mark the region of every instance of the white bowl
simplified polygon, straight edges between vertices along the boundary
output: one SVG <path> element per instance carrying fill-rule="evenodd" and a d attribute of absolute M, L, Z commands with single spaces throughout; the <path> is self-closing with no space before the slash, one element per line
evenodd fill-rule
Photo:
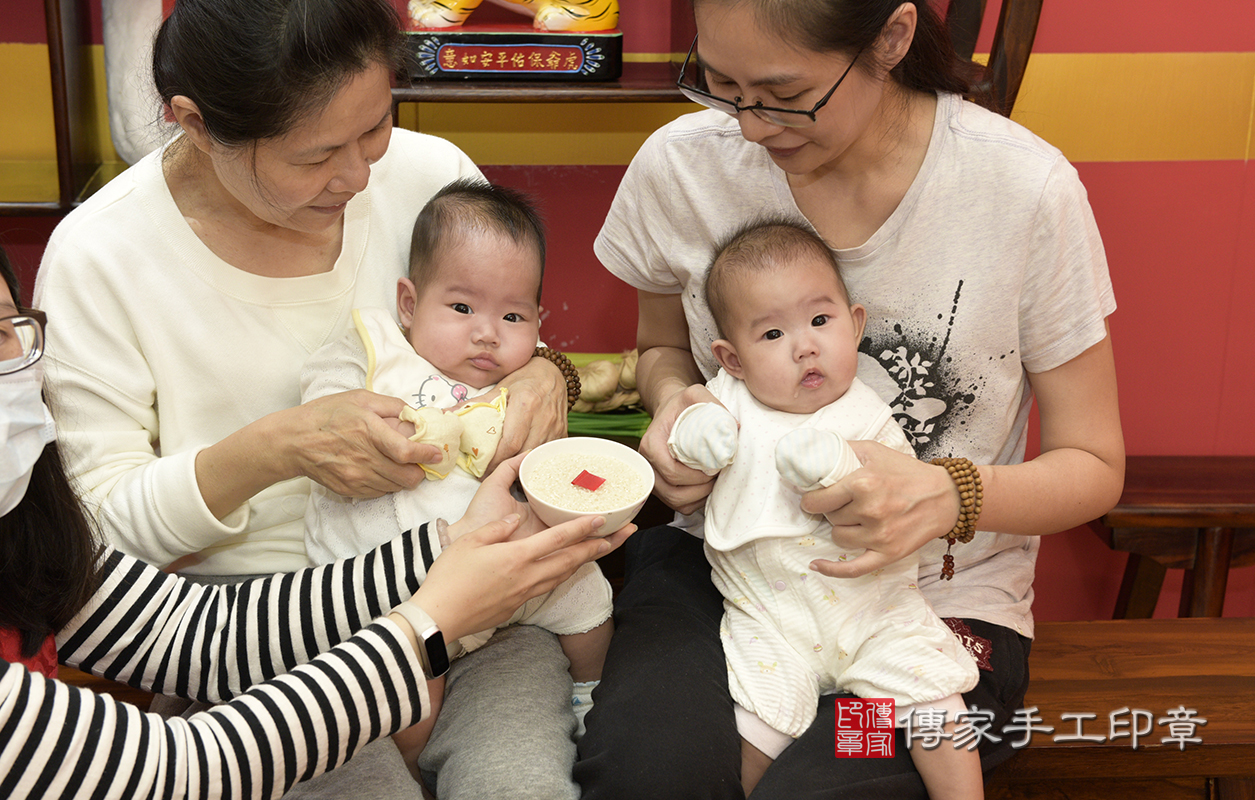
<path fill-rule="evenodd" d="M 533 449 L 522 461 L 519 471 L 519 481 L 531 507 L 543 522 L 552 526 L 584 516 L 599 515 L 605 518 L 605 523 L 596 535 L 607 535 L 620 529 L 634 518 L 652 491 L 654 484 L 654 472 L 648 461 L 634 449 L 610 440 L 594 437 L 569 437 L 548 442 Z M 560 507 L 537 497 L 529 487 L 529 481 L 537 466 L 553 456 L 562 454 L 595 455 L 614 458 L 634 470 L 642 479 L 644 490 L 627 504 L 611 509 L 592 511 L 580 511 Z"/>

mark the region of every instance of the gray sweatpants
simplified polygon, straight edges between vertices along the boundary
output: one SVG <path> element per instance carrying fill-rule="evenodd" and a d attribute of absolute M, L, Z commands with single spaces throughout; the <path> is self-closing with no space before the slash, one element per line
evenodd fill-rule
<path fill-rule="evenodd" d="M 571 707 L 572 686 L 568 663 L 553 633 L 528 625 L 514 625 L 498 631 L 486 645 L 454 661 L 447 675 L 444 701 L 429 742 L 418 760 L 426 785 L 442 800 L 478 800 L 509 797 L 513 800 L 577 800 L 580 791 L 571 778 L 576 749 L 572 738 L 576 724 Z"/>

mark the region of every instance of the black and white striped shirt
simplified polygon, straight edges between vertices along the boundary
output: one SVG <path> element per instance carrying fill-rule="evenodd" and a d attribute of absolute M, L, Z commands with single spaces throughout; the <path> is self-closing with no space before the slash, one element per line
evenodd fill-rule
<path fill-rule="evenodd" d="M 235 585 L 207 586 L 190 583 L 110 549 L 103 557 L 103 584 L 92 600 L 57 638 L 59 662 L 150 691 L 223 704 L 187 719 L 164 719 L 108 697 L 48 679 L 0 660 L 0 797 L 148 798 L 278 797 L 294 784 L 339 765 L 368 742 L 411 725 L 423 717 L 428 700 L 419 662 L 398 628 L 384 619 L 368 625 L 415 592 L 440 547 L 426 525 L 362 556 L 316 568 Z"/>

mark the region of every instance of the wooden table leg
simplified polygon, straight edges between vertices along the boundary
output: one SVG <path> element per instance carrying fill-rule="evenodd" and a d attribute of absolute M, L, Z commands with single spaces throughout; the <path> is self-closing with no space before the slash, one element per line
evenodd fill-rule
<path fill-rule="evenodd" d="M 1194 617 L 1218 617 L 1222 615 L 1233 543 L 1234 530 L 1230 528 L 1207 528 L 1200 531 L 1189 593 L 1183 589 L 1179 615 Z"/>
<path fill-rule="evenodd" d="M 1217 800 L 1255 800 L 1255 778 L 1245 778 L 1227 777 L 1223 778 L 1213 779 L 1213 797 Z"/>
<path fill-rule="evenodd" d="M 1150 619 L 1153 615 L 1166 573 L 1166 568 L 1152 558 L 1129 552 L 1126 567 L 1116 602 L 1113 619 Z"/>

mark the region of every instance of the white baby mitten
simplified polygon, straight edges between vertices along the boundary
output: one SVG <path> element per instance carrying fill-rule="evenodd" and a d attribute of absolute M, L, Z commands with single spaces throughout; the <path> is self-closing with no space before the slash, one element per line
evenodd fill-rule
<path fill-rule="evenodd" d="M 584 718 L 593 705 L 591 694 L 594 688 L 600 683 L 595 680 L 586 682 L 575 682 L 573 686 L 572 705 L 577 724 L 574 739 L 578 742 L 586 732 Z"/>
<path fill-rule="evenodd" d="M 861 463 L 846 440 L 834 432 L 816 429 L 801 428 L 790 432 L 779 440 L 775 450 L 776 468 L 785 480 L 803 491 L 810 491 L 831 485 L 860 467 Z"/>
<path fill-rule="evenodd" d="M 668 449 L 676 460 L 689 467 L 713 476 L 733 462 L 737 448 L 738 425 L 735 418 L 725 407 L 716 403 L 700 403 L 688 407 L 678 417 L 672 428 L 668 441 Z"/>

